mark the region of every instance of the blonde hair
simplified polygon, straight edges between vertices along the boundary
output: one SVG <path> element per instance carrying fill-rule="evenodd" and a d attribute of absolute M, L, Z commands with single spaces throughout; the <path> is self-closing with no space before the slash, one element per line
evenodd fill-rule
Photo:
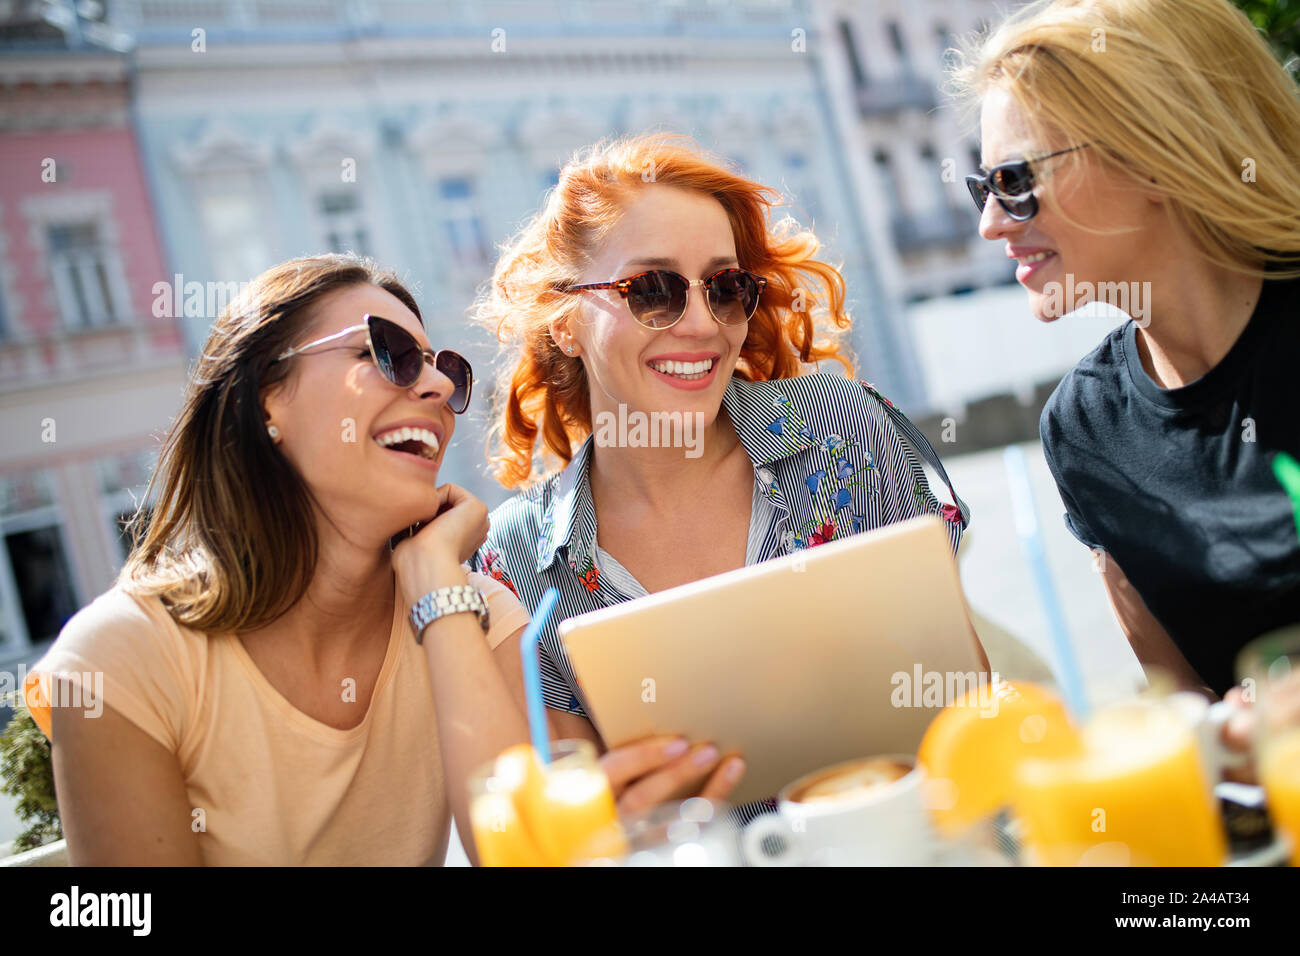
<path fill-rule="evenodd" d="M 1040 0 L 1025 7 L 989 34 L 974 38 L 957 57 L 947 79 L 948 91 L 973 110 L 990 87 L 1004 88 L 1020 104 L 1043 144 L 1058 139 L 1093 146 L 1067 154 L 1062 160 L 1080 165 L 1088 152 L 1131 177 L 1139 188 L 1160 193 L 1203 257 L 1235 272 L 1262 276 L 1271 263 L 1270 277 L 1300 276 L 1300 91 L 1245 15 L 1227 0 Z"/>
<path fill-rule="evenodd" d="M 817 238 L 788 217 L 770 226 L 766 213 L 781 198 L 770 188 L 737 174 L 720 158 L 704 152 L 688 138 L 672 134 L 648 134 L 601 142 L 580 151 L 565 165 L 544 206 L 503 249 L 489 286 L 475 305 L 472 316 L 495 333 L 509 367 L 499 378 L 490 456 L 499 482 L 510 489 L 527 482 L 533 473 L 538 442 L 563 464 L 571 460 L 574 446 L 592 430 L 590 398 L 583 361 L 565 354 L 549 334 L 551 320 L 578 316 L 581 298 L 555 291 L 579 280 L 581 269 L 631 199 L 648 181 L 701 192 L 718 200 L 731 223 L 739 265 L 769 279 L 749 326 L 735 374 L 739 378 L 763 380 L 798 376 L 805 365 L 832 359 L 851 374 L 852 365 L 841 340 L 851 321 L 845 309 L 845 282 L 836 268 L 815 258 L 821 246 Z"/>

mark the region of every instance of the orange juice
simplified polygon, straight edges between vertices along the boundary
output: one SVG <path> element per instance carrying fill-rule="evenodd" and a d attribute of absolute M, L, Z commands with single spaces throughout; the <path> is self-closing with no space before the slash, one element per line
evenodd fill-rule
<path fill-rule="evenodd" d="M 487 866 L 567 866 L 595 833 L 617 821 L 617 812 L 608 779 L 597 762 L 594 746 L 585 741 L 554 741 L 552 763 L 543 764 L 528 744 L 509 748 L 471 778 L 471 822 L 480 864 Z"/>
<path fill-rule="evenodd" d="M 490 792 L 484 791 L 472 797 L 470 812 L 473 836 L 480 866 L 544 866 L 546 862 L 516 810 L 512 794 L 505 792 Z"/>
<path fill-rule="evenodd" d="M 1281 734 L 1267 744 L 1260 762 L 1260 778 L 1266 792 L 1270 816 L 1276 829 L 1285 834 L 1291 842 L 1291 866 L 1300 866 L 1300 728 L 1294 728 Z"/>
<path fill-rule="evenodd" d="M 985 817 L 997 813 L 1008 801 L 1017 763 L 1032 757 L 1060 757 L 1079 751 L 1078 734 L 1071 723 L 1063 703 L 1052 691 L 1026 681 L 999 681 L 986 688 L 976 689 L 944 708 L 931 723 L 919 747 L 917 758 L 927 771 L 927 803 L 937 827 L 947 836 L 955 837 Z"/>
<path fill-rule="evenodd" d="M 1019 765 L 1012 803 L 1023 825 L 1031 862 L 1041 865 L 1219 866 L 1226 860 L 1226 842 L 1213 796 L 1207 785 L 1195 739 L 1189 727 L 1170 707 L 1154 702 L 1134 702 L 1102 710 L 1082 730 L 1082 753 L 1058 758 L 1028 760 Z"/>
<path fill-rule="evenodd" d="M 568 865 L 595 833 L 616 822 L 617 814 L 612 792 L 607 777 L 599 767 L 563 758 L 555 761 L 547 768 L 540 801 L 529 803 L 526 813 L 530 827 L 545 855 L 557 865 Z"/>

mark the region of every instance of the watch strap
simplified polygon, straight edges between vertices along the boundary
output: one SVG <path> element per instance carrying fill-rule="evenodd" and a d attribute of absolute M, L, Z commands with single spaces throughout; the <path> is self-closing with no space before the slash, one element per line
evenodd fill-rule
<path fill-rule="evenodd" d="M 422 644 L 424 630 L 434 621 L 449 614 L 468 612 L 475 613 L 484 632 L 489 630 L 489 609 L 481 591 L 472 585 L 455 585 L 437 589 L 425 595 L 414 603 L 408 615 L 417 643 Z"/>

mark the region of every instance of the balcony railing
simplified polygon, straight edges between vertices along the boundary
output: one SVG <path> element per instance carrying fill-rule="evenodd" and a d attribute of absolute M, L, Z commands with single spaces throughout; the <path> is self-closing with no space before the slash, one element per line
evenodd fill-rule
<path fill-rule="evenodd" d="M 895 214 L 891 221 L 892 238 L 898 250 L 905 253 L 937 246 L 951 246 L 962 245 L 977 237 L 976 225 L 971 214 L 959 207 L 947 205 L 917 213 Z"/>
<path fill-rule="evenodd" d="M 857 87 L 855 94 L 859 113 L 864 117 L 875 117 L 912 109 L 924 111 L 936 108 L 936 91 L 930 83 L 910 73 L 905 73 L 895 77 L 875 79 Z"/>
<path fill-rule="evenodd" d="M 183 359 L 183 349 L 178 340 L 163 335 L 156 322 L 135 322 L 104 325 L 80 331 L 67 331 L 27 338 L 0 337 L 0 391 L 45 384 L 54 379 L 124 371 L 153 364 L 167 358 Z"/>

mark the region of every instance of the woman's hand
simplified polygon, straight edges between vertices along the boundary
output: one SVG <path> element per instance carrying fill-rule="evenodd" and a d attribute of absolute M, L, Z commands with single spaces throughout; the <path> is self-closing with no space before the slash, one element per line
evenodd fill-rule
<path fill-rule="evenodd" d="M 1261 718 L 1251 700 L 1247 699 L 1241 685 L 1228 690 L 1224 700 L 1241 708 L 1225 722 L 1221 735 L 1222 742 L 1231 752 L 1251 754 L 1253 743 L 1260 732 L 1257 726 Z M 1268 712 L 1266 734 L 1276 735 L 1288 728 L 1300 728 L 1300 672 L 1296 672 L 1268 687 Z M 1239 782 L 1257 783 L 1254 766 L 1248 763 L 1245 767 L 1225 772 L 1225 778 Z"/>
<path fill-rule="evenodd" d="M 1225 721 L 1221 731 L 1221 742 L 1229 753 L 1251 755 L 1256 719 L 1255 710 L 1245 698 L 1242 687 L 1236 686 L 1229 690 L 1223 700 L 1240 709 Z M 1256 783 L 1253 764 L 1249 761 L 1239 767 L 1229 767 L 1224 769 L 1224 779 L 1242 783 Z"/>
<path fill-rule="evenodd" d="M 418 532 L 393 548 L 392 561 L 399 585 L 407 596 L 414 600 L 439 587 L 465 583 L 460 565 L 471 558 L 486 539 L 489 527 L 487 507 L 467 491 L 453 484 L 447 484 L 436 488 L 437 499 L 434 517 L 428 520 Z"/>
<path fill-rule="evenodd" d="M 683 738 L 659 737 L 607 751 L 601 758 L 601 765 L 610 781 L 620 814 L 634 812 L 668 800 L 699 796 L 715 801 L 724 801 L 744 774 L 745 764 L 739 755 L 731 755 L 724 759 L 712 745 L 702 744 L 693 747 Z"/>

